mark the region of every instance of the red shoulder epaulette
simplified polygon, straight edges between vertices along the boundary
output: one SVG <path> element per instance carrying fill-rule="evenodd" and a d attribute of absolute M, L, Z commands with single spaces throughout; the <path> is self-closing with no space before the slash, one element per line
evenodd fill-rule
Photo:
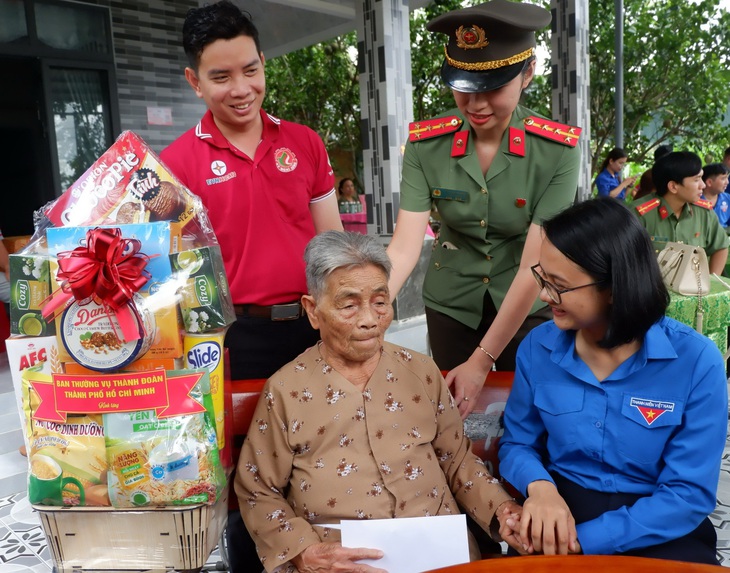
<path fill-rule="evenodd" d="M 527 132 L 540 136 L 553 141 L 558 142 L 571 147 L 575 147 L 577 145 L 582 129 L 578 127 L 572 126 L 554 121 L 535 116 L 530 116 L 523 120 Z"/>
<path fill-rule="evenodd" d="M 713 209 L 713 206 L 711 202 L 705 199 L 698 199 L 697 201 L 693 202 L 693 205 L 696 205 L 702 207 L 706 209 L 711 210 Z"/>
<path fill-rule="evenodd" d="M 654 198 L 635 207 L 638 213 L 642 216 L 658 207 L 661 203 L 660 198 Z"/>
<path fill-rule="evenodd" d="M 431 119 L 409 123 L 409 142 L 415 142 L 455 132 L 459 129 L 464 121 L 456 116 L 450 116 L 441 118 Z"/>

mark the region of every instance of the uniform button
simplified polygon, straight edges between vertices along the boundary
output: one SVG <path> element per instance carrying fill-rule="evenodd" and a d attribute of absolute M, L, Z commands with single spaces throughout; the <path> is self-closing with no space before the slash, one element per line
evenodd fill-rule
<path fill-rule="evenodd" d="M 604 481 L 605 485 L 607 486 L 611 486 L 612 484 L 612 480 L 608 479 Z"/>
<path fill-rule="evenodd" d="M 600 421 L 596 421 L 598 422 L 595 422 L 595 427 L 597 428 L 601 428 L 602 425 Z"/>
<path fill-rule="evenodd" d="M 480 221 L 480 226 L 482 227 L 486 227 L 486 222 L 483 220 Z"/>
<path fill-rule="evenodd" d="M 486 255 L 486 259 L 487 261 L 491 261 L 493 257 L 490 255 Z"/>
<path fill-rule="evenodd" d="M 437 262 L 434 264 L 435 268 L 440 268 L 440 263 Z"/>
<path fill-rule="evenodd" d="M 482 194 L 487 194 L 487 190 L 484 188 L 482 188 L 481 191 Z"/>
<path fill-rule="evenodd" d="M 483 283 L 486 284 L 488 284 L 490 282 L 490 278 L 488 277 L 484 277 L 483 279 Z"/>

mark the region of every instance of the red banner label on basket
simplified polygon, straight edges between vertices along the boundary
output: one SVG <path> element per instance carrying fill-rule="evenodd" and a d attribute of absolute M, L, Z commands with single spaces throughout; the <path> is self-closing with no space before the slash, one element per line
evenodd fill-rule
<path fill-rule="evenodd" d="M 30 372 L 26 373 L 29 383 L 38 395 L 39 404 L 32 416 L 34 419 L 56 422 L 65 422 L 67 413 L 83 413 L 87 414 L 155 410 L 158 418 L 162 418 L 199 413 L 205 411 L 204 407 L 190 395 L 193 388 L 204 374 L 198 372 L 177 376 L 170 376 L 163 370 L 101 375 L 83 375 L 53 374 L 50 381 L 47 375 Z"/>

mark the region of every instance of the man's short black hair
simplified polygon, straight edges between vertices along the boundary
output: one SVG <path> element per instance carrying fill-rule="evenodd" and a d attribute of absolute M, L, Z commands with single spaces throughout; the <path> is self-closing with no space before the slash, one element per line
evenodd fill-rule
<path fill-rule="evenodd" d="M 258 30 L 251 20 L 250 14 L 244 13 L 235 5 L 227 0 L 222 0 L 214 4 L 210 4 L 197 8 L 190 9 L 187 14 L 183 26 L 183 46 L 191 68 L 197 71 L 201 55 L 206 46 L 220 39 L 228 40 L 241 36 L 247 36 L 253 39 L 256 47 L 257 53 L 261 52 Z"/>
<path fill-rule="evenodd" d="M 602 197 L 575 204 L 543 224 L 544 235 L 560 252 L 591 276 L 599 290 L 610 290 L 612 299 L 605 336 L 598 344 L 604 348 L 612 348 L 637 340 L 642 340 L 648 329 L 664 315 L 670 299 L 659 269 L 655 252 L 648 234 L 637 218 L 624 204 L 609 197 Z"/>
<path fill-rule="evenodd" d="M 668 184 L 673 181 L 681 184 L 686 177 L 691 177 L 699 174 L 702 168 L 702 162 L 699 156 L 694 153 L 687 151 L 672 152 L 659 158 L 654 164 L 652 168 L 652 172 L 656 196 L 664 196 L 668 191 Z"/>
<path fill-rule="evenodd" d="M 724 152 L 724 159 L 730 158 L 730 147 L 727 147 Z"/>
<path fill-rule="evenodd" d="M 655 161 L 661 157 L 673 151 L 673 144 L 664 144 L 658 146 L 654 151 L 654 159 Z"/>
<path fill-rule="evenodd" d="M 704 182 L 709 178 L 715 177 L 729 173 L 730 171 L 723 163 L 714 163 L 703 166 L 703 174 L 702 178 Z"/>

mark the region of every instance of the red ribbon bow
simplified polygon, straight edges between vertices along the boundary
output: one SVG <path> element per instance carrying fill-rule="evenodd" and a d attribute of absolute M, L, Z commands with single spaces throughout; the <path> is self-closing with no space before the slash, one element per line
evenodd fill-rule
<path fill-rule="evenodd" d="M 54 315 L 57 309 L 65 307 L 72 298 L 83 305 L 93 300 L 100 301 L 108 313 L 113 311 L 120 326 L 125 342 L 140 339 L 139 322 L 135 318 L 136 309 L 131 309 L 129 303 L 133 297 L 147 282 L 151 275 L 145 269 L 150 257 L 139 252 L 141 245 L 139 240 L 122 238 L 120 228 L 95 228 L 88 231 L 86 237 L 86 247 L 78 247 L 71 251 L 58 253 L 58 279 L 63 281 L 60 289 L 54 292 L 46 301 L 42 310 L 43 317 L 47 320 Z"/>

